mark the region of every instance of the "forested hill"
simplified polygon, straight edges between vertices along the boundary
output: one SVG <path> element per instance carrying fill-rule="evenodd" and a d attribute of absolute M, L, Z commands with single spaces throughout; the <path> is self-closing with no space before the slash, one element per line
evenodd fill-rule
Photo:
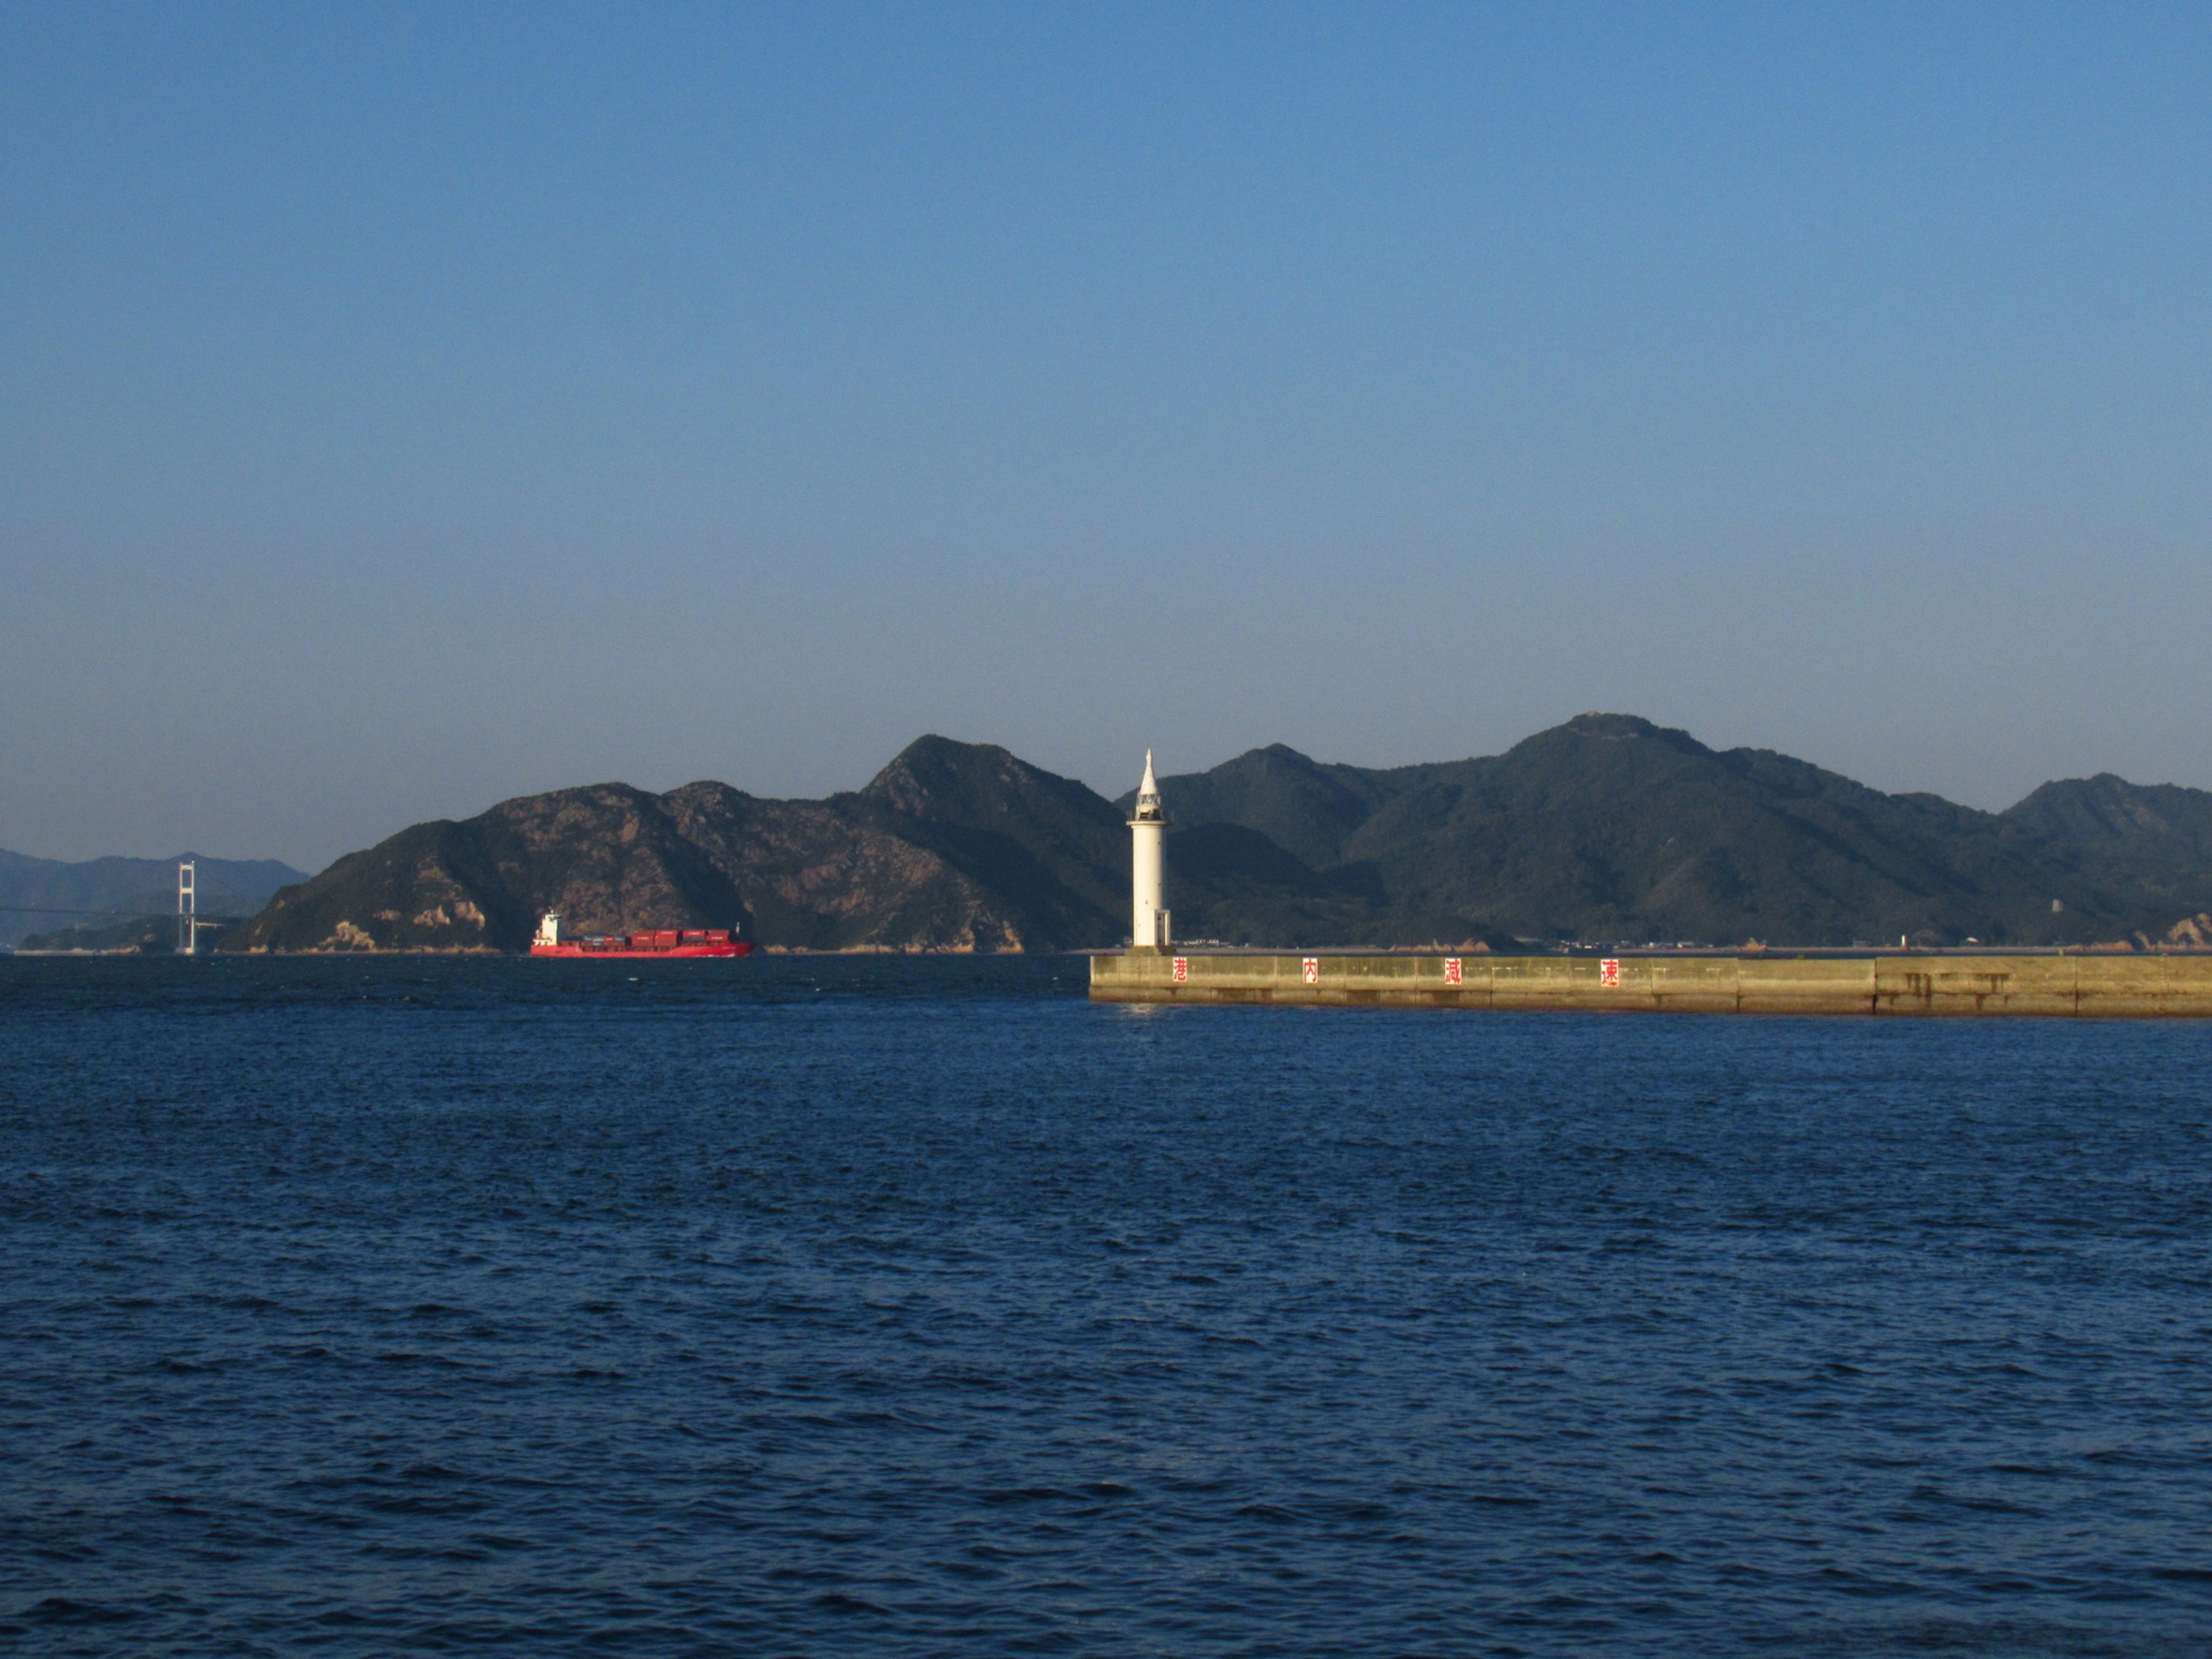
<path fill-rule="evenodd" d="M 2212 907 L 2212 793 L 2165 786 L 2145 788 L 2111 776 L 2047 784 L 2005 813 L 1988 813 L 1925 794 L 1887 795 L 1803 761 L 1759 749 L 1713 751 L 1688 735 L 1632 716 L 1589 714 L 1534 736 L 1498 757 L 1378 770 L 1318 763 L 1282 745 L 1251 751 L 1206 773 L 1163 780 L 1186 871 L 1221 871 L 1216 888 L 1188 890 L 1178 927 L 1223 936 L 1403 941 L 1488 932 L 1534 939 L 1830 944 L 1893 941 L 2085 942 L 2166 930 Z M 1281 867 L 1263 883 L 1237 879 L 1231 866 L 1259 848 L 1252 836 L 1296 857 L 1306 876 Z"/>
<path fill-rule="evenodd" d="M 1322 763 L 1278 744 L 1161 784 L 1170 814 L 1169 896 L 1179 937 L 1281 946 L 1561 939 L 1837 945 L 1866 942 L 2081 943 L 2166 934 L 2212 908 L 2212 793 L 2103 777 L 2047 784 L 2007 812 L 1990 814 L 1924 794 L 1891 796 L 1771 750 L 1718 750 L 1631 715 L 1589 714 L 1535 735 L 1500 756 L 1379 770 Z M 927 736 L 911 745 L 864 789 L 818 800 L 768 799 L 709 781 L 657 795 L 615 782 L 507 801 L 471 820 L 418 824 L 282 894 L 227 949 L 522 949 L 542 908 L 558 908 L 571 932 L 737 924 L 761 945 L 814 949 L 1039 950 L 1114 945 L 1127 938 L 1127 800 L 1117 804 L 996 748 Z"/>

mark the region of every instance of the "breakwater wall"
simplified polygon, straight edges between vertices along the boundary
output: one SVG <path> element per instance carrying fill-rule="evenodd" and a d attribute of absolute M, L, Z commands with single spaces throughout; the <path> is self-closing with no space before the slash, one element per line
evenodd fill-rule
<path fill-rule="evenodd" d="M 1101 1001 L 1638 1012 L 1921 1016 L 2212 1017 L 2212 955 L 1917 954 L 1826 957 L 1769 954 L 1574 957 L 1129 952 L 1091 957 L 1090 995 Z"/>

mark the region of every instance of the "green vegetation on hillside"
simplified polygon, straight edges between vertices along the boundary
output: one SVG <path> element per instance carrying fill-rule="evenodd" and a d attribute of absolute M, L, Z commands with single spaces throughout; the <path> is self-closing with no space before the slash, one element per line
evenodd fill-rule
<path fill-rule="evenodd" d="M 2103 777 L 2045 785 L 2008 812 L 1990 814 L 1927 795 L 1890 796 L 1771 750 L 1718 750 L 1633 716 L 1589 714 L 1537 734 L 1498 757 L 1384 769 L 1323 764 L 1278 744 L 1161 784 L 1171 816 L 1168 896 L 1180 937 L 1277 946 L 1574 940 L 1841 945 L 1887 942 L 2081 943 L 2166 931 L 2212 907 L 2212 793 Z M 1055 949 L 1111 946 L 1127 938 L 1127 808 L 994 747 L 922 738 L 861 790 L 818 801 L 765 799 L 710 781 L 656 795 L 615 783 L 509 800 L 471 820 L 418 824 L 283 892 L 225 945 L 242 950 L 521 949 L 547 908 L 573 933 L 623 933 L 649 927 L 738 927 L 760 945 L 807 949 Z"/>

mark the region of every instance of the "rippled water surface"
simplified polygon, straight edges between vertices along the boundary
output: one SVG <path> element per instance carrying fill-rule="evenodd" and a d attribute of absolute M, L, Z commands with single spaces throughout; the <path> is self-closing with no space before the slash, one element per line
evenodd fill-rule
<path fill-rule="evenodd" d="M 2207 1300 L 2209 1028 L 2187 1024 L 1820 1021 L 1091 1006 L 1079 960 L 727 963 L 0 962 L 0 1649 L 52 1653 L 1435 1654 L 2212 1654 L 2212 1304 Z"/>

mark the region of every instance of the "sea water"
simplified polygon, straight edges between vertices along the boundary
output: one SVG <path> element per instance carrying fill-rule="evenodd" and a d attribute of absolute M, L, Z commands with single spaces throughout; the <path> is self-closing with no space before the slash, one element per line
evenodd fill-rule
<path fill-rule="evenodd" d="M 1091 1006 L 1080 958 L 760 959 L 667 963 L 436 960 L 14 961 L 0 970 L 0 1647 L 21 1654 L 2195 1654 L 2212 1651 L 2212 1026 L 1771 1019 Z"/>

